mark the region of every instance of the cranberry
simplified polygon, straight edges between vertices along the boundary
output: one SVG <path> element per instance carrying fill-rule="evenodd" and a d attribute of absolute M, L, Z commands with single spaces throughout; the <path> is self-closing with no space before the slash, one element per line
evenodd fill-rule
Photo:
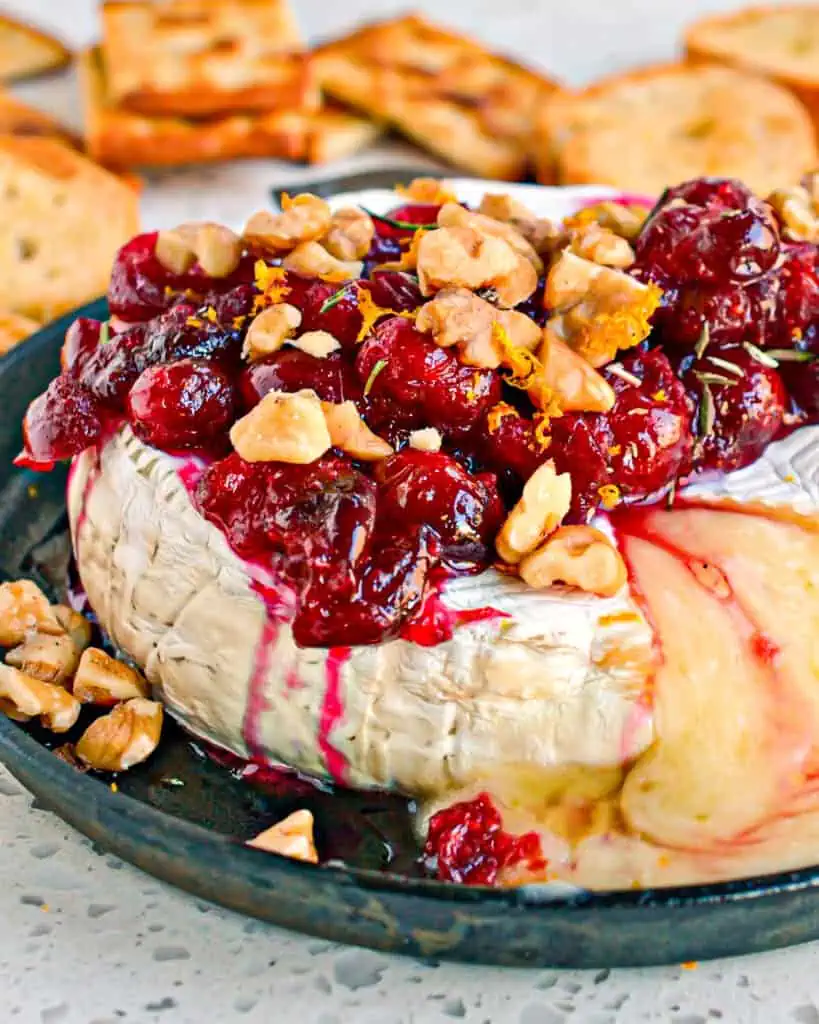
<path fill-rule="evenodd" d="M 80 382 L 71 377 L 62 375 L 54 379 L 45 392 L 32 401 L 28 408 L 23 425 L 24 446 L 23 461 L 27 464 L 38 464 L 45 468 L 57 461 L 73 457 L 96 443 L 103 434 L 103 420 L 100 404 Z"/>
<path fill-rule="evenodd" d="M 79 361 L 76 366 L 80 380 L 96 398 L 112 409 L 122 411 L 128 393 L 144 367 L 139 355 L 144 339 L 145 325 L 135 325 L 110 340 L 106 344 L 98 346 L 95 351 Z"/>
<path fill-rule="evenodd" d="M 734 283 L 725 285 L 686 285 L 676 291 L 670 290 L 665 292 L 660 307 L 654 315 L 654 322 L 660 333 L 664 343 L 678 345 L 690 349 L 694 348 L 707 327 L 711 339 L 716 342 L 737 343 L 748 338 L 750 326 L 756 312 L 750 291 L 747 287 Z"/>
<path fill-rule="evenodd" d="M 666 207 L 676 202 L 682 202 L 693 206 L 710 207 L 727 210 L 741 210 L 746 208 L 754 197 L 750 189 L 738 180 L 703 177 L 692 179 L 679 185 L 666 189 L 658 203 L 658 207 Z"/>
<path fill-rule="evenodd" d="M 806 244 L 783 246 L 783 259 L 778 271 L 780 288 L 773 320 L 776 326 L 776 332 L 771 338 L 772 347 L 785 348 L 802 344 L 819 348 L 819 246 Z"/>
<path fill-rule="evenodd" d="M 531 870 L 543 869 L 546 864 L 538 835 L 532 832 L 519 836 L 513 836 L 503 830 L 500 815 L 489 794 L 482 793 L 472 800 L 457 803 L 433 815 L 430 821 L 424 851 L 424 860 L 439 880 L 470 884 L 492 885 L 497 881 L 499 872 L 504 868 L 524 864 Z"/>
<path fill-rule="evenodd" d="M 412 237 L 417 229 L 415 226 L 426 226 L 436 224 L 438 215 L 441 208 L 441 204 L 413 203 L 398 205 L 383 216 L 373 215 L 377 235 L 390 238 L 401 238 Z M 413 225 L 410 227 L 402 227 L 397 225 Z"/>
<path fill-rule="evenodd" d="M 394 271 L 380 271 L 374 274 L 368 285 L 373 300 L 378 306 L 391 309 L 397 312 L 414 311 L 426 301 L 420 290 L 417 279 L 406 273 Z"/>
<path fill-rule="evenodd" d="M 507 405 L 491 411 L 476 430 L 478 452 L 482 461 L 497 472 L 511 471 L 520 483 L 524 483 L 550 454 L 549 447 L 539 443 L 536 437 L 536 425 L 532 419 L 522 415 L 511 406 Z"/>
<path fill-rule="evenodd" d="M 608 369 L 603 371 L 616 393 L 616 403 L 608 413 L 599 416 L 593 430 L 599 446 L 607 454 L 612 483 L 617 486 L 624 498 L 630 501 L 642 500 L 661 491 L 675 479 L 688 458 L 692 446 L 691 409 L 684 386 L 674 372 L 668 359 L 658 348 L 646 353 L 634 352 L 625 358 L 621 365 L 638 383 L 627 380 Z"/>
<path fill-rule="evenodd" d="M 572 499 L 567 521 L 575 523 L 586 523 L 597 509 L 601 502 L 600 488 L 609 483 L 608 453 L 592 430 L 594 418 L 578 413 L 568 413 L 563 416 L 552 420 L 549 426 L 551 440 L 545 455 L 552 459 L 558 472 L 570 474 L 572 486 Z"/>
<path fill-rule="evenodd" d="M 437 345 L 430 339 L 416 331 L 412 324 L 403 318 L 393 317 L 379 324 L 369 339 L 361 346 L 356 359 L 356 369 L 368 392 L 377 397 L 383 396 L 392 402 L 416 413 L 418 426 L 433 426 L 450 433 L 465 432 L 475 425 L 487 409 L 498 401 L 501 391 L 500 377 L 493 371 L 472 368 L 461 364 L 454 353 Z"/>
<path fill-rule="evenodd" d="M 221 360 L 230 363 L 239 363 L 244 327 L 235 325 L 232 318 L 226 322 L 221 321 L 215 308 L 210 306 L 196 307 L 188 303 L 180 303 L 147 323 L 137 362 L 143 367 L 183 358 L 196 358 Z"/>
<path fill-rule="evenodd" d="M 164 448 L 181 448 L 203 446 L 226 431 L 233 419 L 234 405 L 234 389 L 227 375 L 217 367 L 203 361 L 184 359 L 172 363 L 148 367 L 135 382 L 128 397 L 128 417 L 135 434 L 150 444 Z"/>
<path fill-rule="evenodd" d="M 719 285 L 756 278 L 773 267 L 779 254 L 778 228 L 769 206 L 756 198 L 734 194 L 743 186 L 715 179 L 688 183 L 670 196 L 665 197 L 654 211 L 641 232 L 636 245 L 638 267 L 649 269 L 659 284 L 666 280 L 677 284 L 698 282 Z M 732 203 L 741 198 L 742 206 L 729 205 L 726 198 Z M 695 206 L 686 195 L 698 198 Z"/>
<path fill-rule="evenodd" d="M 701 358 L 695 359 L 685 371 L 682 379 L 693 401 L 698 403 L 697 436 L 692 458 L 693 468 L 698 470 L 715 469 L 728 472 L 748 464 L 756 459 L 781 428 L 788 399 L 779 372 L 755 360 L 743 347 L 709 345 Z M 704 393 L 707 385 L 710 401 Z"/>
<path fill-rule="evenodd" d="M 504 509 L 498 493 L 495 478 L 488 474 L 473 476 L 452 457 L 441 452 L 425 452 L 407 448 L 376 465 L 375 473 L 379 486 L 379 516 L 391 524 L 411 528 L 426 525 L 433 529 L 442 541 L 442 556 L 453 569 L 467 569 L 487 562 L 491 556 L 491 544 L 504 516 Z"/>
<path fill-rule="evenodd" d="M 321 400 L 338 403 L 348 400 L 360 401 L 362 387 L 354 368 L 341 352 L 335 352 L 324 358 L 318 358 L 294 348 L 285 348 L 261 361 L 251 364 L 240 374 L 239 385 L 244 407 L 249 409 L 256 405 L 267 392 L 273 390 L 293 392 L 306 388 L 314 390 Z"/>
<path fill-rule="evenodd" d="M 93 355 L 99 343 L 102 325 L 99 321 L 88 318 L 78 318 L 71 325 L 66 333 L 60 356 L 61 368 L 64 374 L 79 378 L 84 367 Z"/>

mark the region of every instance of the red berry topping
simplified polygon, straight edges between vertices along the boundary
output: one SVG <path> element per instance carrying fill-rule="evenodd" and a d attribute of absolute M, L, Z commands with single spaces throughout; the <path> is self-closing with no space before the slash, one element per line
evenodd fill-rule
<path fill-rule="evenodd" d="M 23 426 L 24 446 L 23 461 L 27 464 L 41 464 L 46 468 L 55 462 L 73 457 L 96 443 L 103 434 L 103 420 L 100 404 L 80 382 L 68 376 L 60 376 L 53 380 L 46 391 L 34 400 L 28 407 Z"/>
<path fill-rule="evenodd" d="M 482 793 L 473 800 L 454 804 L 432 816 L 424 849 L 424 860 L 439 880 L 470 884 L 493 885 L 502 869 L 523 864 L 531 870 L 542 870 L 546 865 L 538 835 L 533 832 L 518 836 L 511 835 L 503 830 L 500 815 L 488 793 Z"/>
<path fill-rule="evenodd" d="M 200 360 L 185 359 L 174 362 L 150 367 L 143 371 L 130 391 L 127 406 L 128 419 L 135 433 L 143 440 L 158 447 L 174 449 L 205 446 L 228 429 L 233 420 L 234 406 L 234 388 L 227 374 L 217 367 Z"/>
<path fill-rule="evenodd" d="M 605 439 L 599 441 L 594 430 L 596 418 L 576 413 L 569 413 L 550 422 L 549 429 L 551 440 L 545 455 L 552 458 L 559 473 L 569 473 L 572 484 L 572 499 L 567 521 L 574 523 L 586 523 L 601 504 L 601 488 L 610 483 L 608 465 L 609 457 Z"/>
<path fill-rule="evenodd" d="M 294 348 L 284 348 L 272 356 L 248 366 L 238 379 L 244 409 L 253 408 L 270 390 L 294 392 L 304 389 L 312 389 L 324 401 L 339 403 L 348 400 L 361 401 L 362 386 L 352 364 L 338 351 L 324 358 L 318 358 Z"/>
<path fill-rule="evenodd" d="M 727 472 L 752 463 L 781 429 L 788 399 L 782 380 L 776 369 L 765 365 L 740 346 L 721 346 L 709 345 L 700 358 L 694 360 L 683 375 L 683 381 L 697 407 L 695 422 L 697 435 L 692 457 L 694 470 L 716 469 Z"/>
<path fill-rule="evenodd" d="M 95 351 L 99 343 L 102 325 L 99 321 L 87 318 L 78 318 L 71 325 L 66 333 L 60 356 L 61 369 L 65 374 L 75 377 L 79 377 L 84 367 Z"/>

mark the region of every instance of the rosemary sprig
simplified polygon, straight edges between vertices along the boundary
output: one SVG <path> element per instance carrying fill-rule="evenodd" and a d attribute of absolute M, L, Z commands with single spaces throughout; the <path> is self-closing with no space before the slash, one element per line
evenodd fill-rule
<path fill-rule="evenodd" d="M 624 368 L 620 363 L 612 362 L 605 368 L 619 378 L 636 387 L 641 387 L 643 382 L 641 379 Z"/>
<path fill-rule="evenodd" d="M 427 224 L 419 224 L 395 219 L 385 215 L 378 214 L 366 208 L 362 208 L 371 218 L 396 229 L 413 231 L 422 230 L 431 230 L 438 227 L 437 223 Z"/>
<path fill-rule="evenodd" d="M 790 362 L 805 363 L 812 362 L 818 357 L 813 353 L 801 350 L 789 349 L 769 349 L 766 354 L 780 362 Z"/>
<path fill-rule="evenodd" d="M 700 336 L 694 347 L 694 351 L 697 358 L 701 359 L 710 342 L 710 330 L 709 326 L 706 322 L 703 326 Z"/>
<path fill-rule="evenodd" d="M 363 390 L 364 396 L 368 396 L 371 391 L 376 379 L 386 366 L 388 361 L 385 359 L 380 359 L 374 365 L 368 377 Z"/>
<path fill-rule="evenodd" d="M 749 342 L 743 342 L 742 346 L 755 361 L 769 368 L 777 368 L 780 363 L 768 353 Z"/>
<path fill-rule="evenodd" d="M 712 435 L 716 417 L 716 410 L 713 395 L 707 382 L 703 382 L 702 387 L 702 396 L 699 409 L 698 418 L 698 428 L 700 437 L 704 437 Z"/>
<path fill-rule="evenodd" d="M 739 377 L 743 376 L 744 372 L 739 365 L 728 360 L 726 360 L 716 356 L 707 356 L 706 358 L 710 363 Z"/>
<path fill-rule="evenodd" d="M 339 290 L 328 297 L 319 309 L 319 314 L 323 314 L 329 311 L 343 299 L 348 292 L 350 286 L 349 282 L 341 287 Z"/>
<path fill-rule="evenodd" d="M 695 371 L 695 375 L 699 381 L 705 385 L 726 385 L 730 386 L 736 384 L 736 378 L 726 376 L 721 374 Z"/>
<path fill-rule="evenodd" d="M 110 338 L 110 324 L 105 320 L 101 325 L 98 343 L 99 345 L 103 345 L 109 342 Z"/>

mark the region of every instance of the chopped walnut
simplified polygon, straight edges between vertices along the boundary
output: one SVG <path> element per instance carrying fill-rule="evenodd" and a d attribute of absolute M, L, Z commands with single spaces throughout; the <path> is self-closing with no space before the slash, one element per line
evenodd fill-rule
<path fill-rule="evenodd" d="M 458 227 L 444 227 L 424 233 L 417 246 L 417 271 L 422 294 L 429 296 L 444 288 L 463 287 L 474 291 L 483 290 L 501 307 L 513 308 L 531 295 L 537 286 L 537 272 L 529 260 L 521 256 L 503 239 L 495 235 L 486 235 L 472 228 Z"/>
<path fill-rule="evenodd" d="M 55 635 L 34 633 L 29 635 L 23 643 L 9 651 L 5 658 L 6 664 L 19 669 L 27 675 L 43 681 L 62 685 L 73 677 L 79 663 L 80 652 L 69 634 Z"/>
<path fill-rule="evenodd" d="M 611 201 L 605 201 L 600 203 L 584 208 L 565 220 L 565 227 L 570 230 L 593 224 L 612 232 L 631 243 L 637 238 L 651 210 L 651 206 L 640 204 L 624 204 Z"/>
<path fill-rule="evenodd" d="M 47 598 L 34 582 L 28 580 L 0 583 L 0 646 L 5 647 L 17 646 L 25 640 L 28 633 L 34 631 L 51 635 L 58 635 L 65 632 Z"/>
<path fill-rule="evenodd" d="M 342 261 L 362 260 L 368 254 L 375 232 L 375 226 L 370 215 L 360 209 L 351 207 L 337 210 L 332 216 L 330 227 L 321 244 L 333 256 Z"/>
<path fill-rule="evenodd" d="M 546 279 L 544 302 L 553 313 L 546 326 L 596 368 L 610 362 L 619 350 L 635 346 L 647 337 L 651 328 L 649 319 L 657 306 L 662 293 L 655 285 L 642 283 L 624 272 L 586 260 L 569 251 L 563 251 L 552 267 Z"/>
<path fill-rule="evenodd" d="M 214 222 L 185 223 L 174 229 L 159 232 L 154 255 L 164 268 L 177 275 L 186 273 L 196 261 L 207 275 L 215 278 L 226 277 L 236 269 L 241 258 L 242 240 L 230 229 Z"/>
<path fill-rule="evenodd" d="M 136 669 L 96 648 L 89 648 L 83 652 L 74 680 L 72 692 L 83 703 L 107 705 L 138 697 L 146 698 L 150 696 L 150 687 L 146 680 Z"/>
<path fill-rule="evenodd" d="M 543 334 L 543 339 L 538 355 L 542 368 L 542 380 L 557 396 L 562 410 L 568 412 L 606 412 L 614 406 L 615 396 L 613 388 L 585 359 L 571 348 L 547 327 Z"/>
<path fill-rule="evenodd" d="M 69 635 L 80 652 L 90 645 L 92 637 L 92 630 L 91 623 L 83 615 L 66 605 L 53 605 L 53 611 L 61 626 Z"/>
<path fill-rule="evenodd" d="M 482 213 L 468 210 L 458 203 L 449 203 L 444 205 L 438 213 L 437 222 L 440 227 L 458 227 L 471 228 L 483 234 L 502 238 L 516 253 L 529 261 L 539 274 L 543 269 L 543 261 L 528 240 L 512 224 L 495 219 Z"/>
<path fill-rule="evenodd" d="M 506 331 L 512 345 L 528 350 L 534 349 L 541 340 L 541 329 L 531 319 L 518 311 L 498 309 L 466 288 L 442 289 L 418 311 L 415 324 L 419 332 L 432 334 L 436 343 L 443 347 L 458 346 L 461 360 L 468 365 L 495 369 L 504 362 L 503 348 L 499 345 L 494 327 L 499 323 Z"/>
<path fill-rule="evenodd" d="M 549 257 L 567 243 L 567 234 L 561 225 L 546 218 L 538 218 L 526 206 L 507 194 L 485 194 L 477 211 L 497 221 L 509 224 L 518 231 L 541 257 Z"/>
<path fill-rule="evenodd" d="M 76 723 L 80 710 L 80 702 L 62 686 L 35 678 L 11 666 L 0 664 L 0 711 L 17 720 L 26 721 L 38 717 L 45 727 L 54 732 L 60 733 L 68 731 Z"/>
<path fill-rule="evenodd" d="M 817 183 L 818 175 L 806 176 L 803 185 L 785 189 L 777 189 L 769 195 L 767 201 L 774 209 L 782 225 L 782 235 L 792 241 L 819 243 L 819 187 Z"/>
<path fill-rule="evenodd" d="M 308 241 L 300 244 L 285 257 L 282 263 L 283 268 L 305 277 L 317 277 L 327 281 L 345 281 L 360 278 L 364 265 L 359 261 L 341 261 L 329 253 L 322 245 L 315 241 Z"/>
<path fill-rule="evenodd" d="M 292 198 L 284 196 L 282 200 L 282 211 L 278 213 L 263 211 L 252 216 L 245 227 L 244 237 L 248 242 L 265 250 L 276 252 L 289 252 L 302 243 L 316 240 L 327 234 L 331 224 L 331 214 L 328 204 L 322 199 L 308 192 Z"/>
<path fill-rule="evenodd" d="M 429 427 L 410 432 L 409 437 L 409 446 L 416 450 L 431 452 L 436 452 L 440 451 L 442 444 L 442 435 L 436 428 Z"/>
<path fill-rule="evenodd" d="M 429 177 L 420 177 L 412 180 L 408 186 L 397 186 L 396 191 L 407 198 L 411 202 L 421 204 L 440 205 L 450 202 L 457 202 L 457 195 L 445 181 Z"/>
<path fill-rule="evenodd" d="M 362 419 L 353 401 L 346 401 L 339 404 L 325 402 L 321 403 L 326 420 L 327 427 L 333 446 L 362 461 L 375 461 L 383 459 L 394 453 L 392 446 L 373 432 Z"/>
<path fill-rule="evenodd" d="M 593 222 L 570 230 L 568 246 L 571 252 L 580 257 L 602 265 L 620 268 L 625 268 L 634 264 L 635 254 L 629 242 L 612 231 Z"/>
<path fill-rule="evenodd" d="M 76 757 L 89 767 L 99 771 L 115 772 L 125 771 L 145 761 L 155 750 L 160 740 L 163 721 L 163 709 L 161 703 L 138 697 L 117 705 L 111 712 L 95 720 L 86 730 L 75 746 Z"/>
<path fill-rule="evenodd" d="M 534 550 L 551 533 L 558 527 L 568 512 L 571 501 L 571 480 L 569 474 L 557 474 L 553 462 L 549 460 L 541 465 L 525 484 L 521 497 L 507 517 L 496 539 L 496 547 L 499 555 L 508 564 L 517 564 L 525 555 Z"/>
<path fill-rule="evenodd" d="M 235 450 L 245 460 L 251 462 L 278 461 L 295 464 L 309 464 L 322 456 L 332 445 L 321 403 L 313 391 L 304 390 L 293 393 L 269 391 L 252 410 L 232 426 L 230 438 Z"/>
<path fill-rule="evenodd" d="M 399 261 L 390 261 L 379 264 L 374 270 L 374 273 L 384 271 L 409 272 L 413 273 L 417 270 L 418 262 L 418 252 L 422 237 L 430 232 L 418 230 L 414 233 L 409 246 L 401 255 Z"/>
<path fill-rule="evenodd" d="M 290 858 L 317 864 L 319 860 L 313 837 L 314 819 L 310 811 L 303 809 L 292 813 L 286 818 L 267 829 L 245 844 L 251 847 Z"/>
<path fill-rule="evenodd" d="M 604 533 L 589 526 L 576 525 L 561 527 L 539 547 L 520 562 L 519 571 L 522 578 L 532 587 L 543 589 L 560 582 L 603 597 L 612 596 L 620 591 L 627 581 L 627 571 L 621 555 Z"/>
<path fill-rule="evenodd" d="M 288 303 L 278 303 L 262 310 L 251 322 L 243 344 L 242 356 L 252 362 L 272 354 L 282 348 L 285 342 L 294 335 L 302 321 L 302 313 L 298 308 Z"/>
<path fill-rule="evenodd" d="M 288 340 L 290 345 L 316 358 L 325 358 L 342 347 L 339 342 L 330 332 L 322 330 L 316 330 L 303 333 L 300 337 Z"/>

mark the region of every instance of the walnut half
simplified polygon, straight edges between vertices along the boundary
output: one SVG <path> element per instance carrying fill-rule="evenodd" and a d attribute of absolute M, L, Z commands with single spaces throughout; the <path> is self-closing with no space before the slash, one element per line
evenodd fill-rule
<path fill-rule="evenodd" d="M 310 810 L 303 809 L 295 812 L 258 835 L 246 844 L 251 847 L 295 859 L 317 864 L 319 860 L 313 837 L 314 820 Z"/>
<path fill-rule="evenodd" d="M 160 703 L 142 698 L 135 698 L 116 706 L 111 712 L 97 719 L 89 726 L 76 745 L 76 755 L 87 766 L 99 771 L 116 772 L 125 771 L 146 760 L 154 751 L 159 743 L 163 721 L 163 709 Z"/>
<path fill-rule="evenodd" d="M 554 464 L 551 460 L 540 466 L 525 484 L 521 497 L 507 517 L 496 539 L 496 547 L 499 555 L 508 564 L 517 564 L 559 526 L 569 510 L 571 502 L 571 480 L 569 474 L 557 474 Z"/>
<path fill-rule="evenodd" d="M 0 711 L 12 718 L 22 721 L 39 718 L 44 726 L 54 732 L 66 732 L 76 723 L 80 710 L 80 703 L 75 697 L 60 686 L 34 678 L 9 665 L 0 665 Z"/>
<path fill-rule="evenodd" d="M 14 647 L 24 642 L 29 632 L 36 631 L 51 635 L 58 635 L 65 632 L 47 598 L 36 584 L 27 579 L 0 584 L 0 647 Z"/>
<path fill-rule="evenodd" d="M 95 648 L 88 648 L 82 655 L 73 683 L 72 692 L 82 703 L 108 705 L 133 698 L 140 697 L 147 698 L 150 694 L 150 687 L 142 675 L 126 663 L 112 657 L 102 650 Z"/>

